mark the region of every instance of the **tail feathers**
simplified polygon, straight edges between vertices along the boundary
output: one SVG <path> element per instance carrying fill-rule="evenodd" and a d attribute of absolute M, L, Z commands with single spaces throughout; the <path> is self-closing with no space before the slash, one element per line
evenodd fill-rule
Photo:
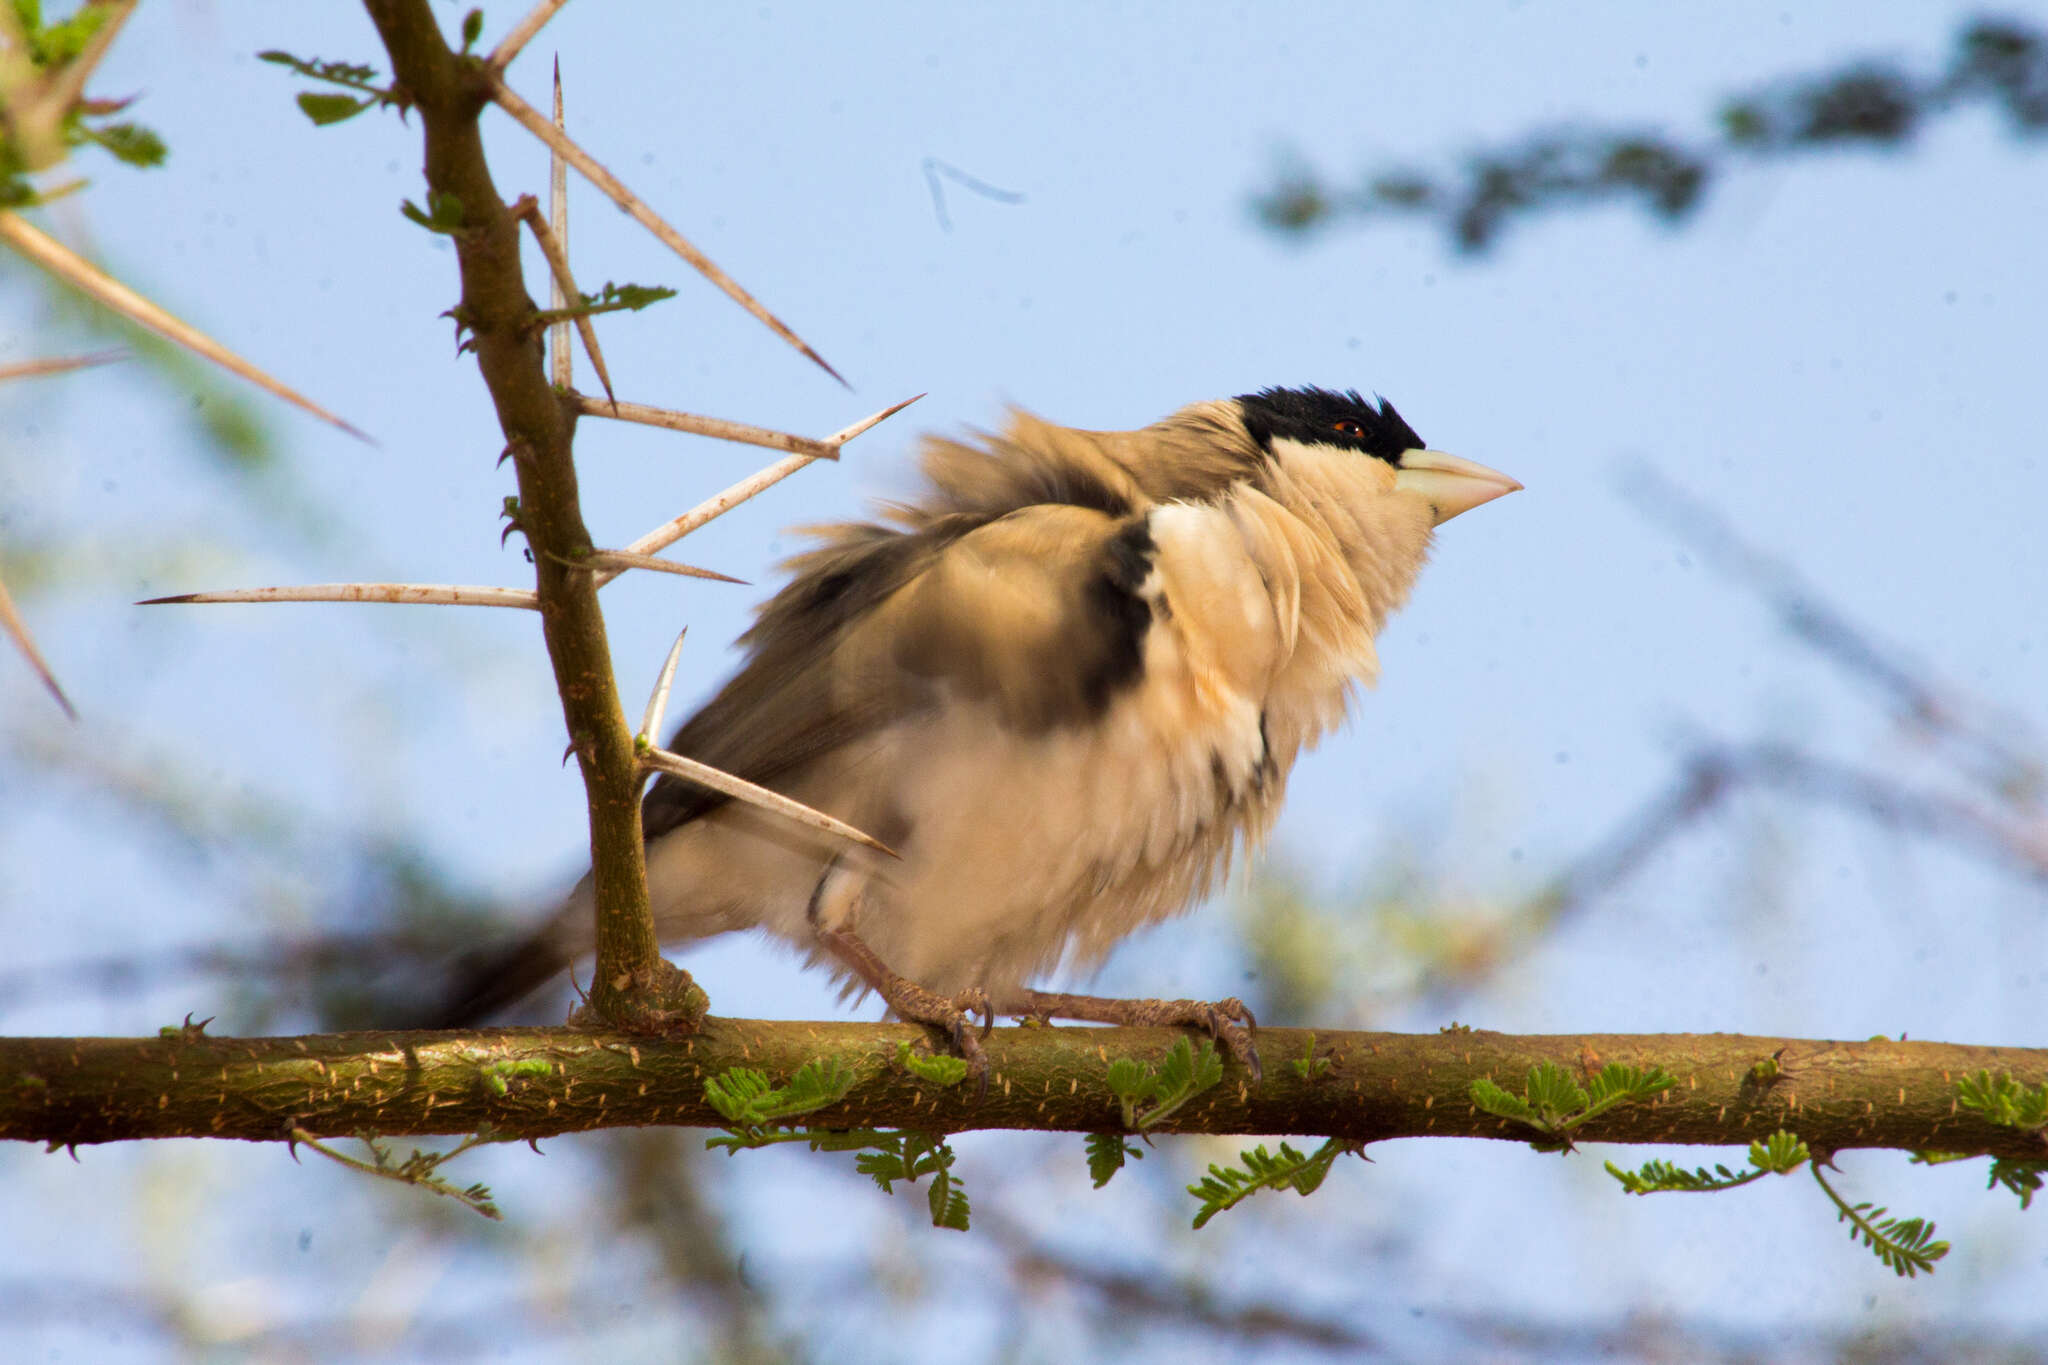
<path fill-rule="evenodd" d="M 569 967 L 575 956 L 564 945 L 552 926 L 522 941 L 464 955 L 452 968 L 452 983 L 433 1008 L 425 1012 L 420 1028 L 461 1028 L 479 1025 L 513 1006 Z"/>

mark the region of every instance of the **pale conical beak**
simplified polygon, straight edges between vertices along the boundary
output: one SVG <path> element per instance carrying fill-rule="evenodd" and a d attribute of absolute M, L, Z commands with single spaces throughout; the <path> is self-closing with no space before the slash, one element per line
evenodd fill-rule
<path fill-rule="evenodd" d="M 1432 450 L 1409 450 L 1401 455 L 1395 478 L 1396 489 L 1429 503 L 1437 526 L 1468 510 L 1524 487 L 1516 480 L 1491 468 L 1444 452 Z"/>

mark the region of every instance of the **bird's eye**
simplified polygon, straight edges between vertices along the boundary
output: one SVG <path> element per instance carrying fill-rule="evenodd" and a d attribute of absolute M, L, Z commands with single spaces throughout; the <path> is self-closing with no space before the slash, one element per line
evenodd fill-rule
<path fill-rule="evenodd" d="M 1362 439 L 1364 434 L 1361 425 L 1353 419 L 1340 419 L 1332 423 L 1332 429 L 1337 433 L 1350 439 Z"/>

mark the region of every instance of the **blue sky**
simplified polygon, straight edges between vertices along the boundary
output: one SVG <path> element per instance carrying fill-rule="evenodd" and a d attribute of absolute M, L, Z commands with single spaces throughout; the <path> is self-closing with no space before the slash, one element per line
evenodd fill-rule
<path fill-rule="evenodd" d="M 694 539 L 686 555 L 758 586 L 632 580 L 606 597 L 626 693 L 642 696 L 679 624 L 691 626 L 679 701 L 709 691 L 799 525 L 911 487 L 913 432 L 995 423 L 1009 402 L 1077 426 L 1138 426 L 1190 400 L 1303 381 L 1384 392 L 1432 443 L 1513 473 L 1528 490 L 1451 524 L 1412 604 L 1381 639 L 1384 684 L 1296 775 L 1276 854 L 1331 889 L 1415 849 L 1454 898 L 1485 905 L 1588 846 L 1667 782 L 1686 735 L 1778 735 L 1881 767 L 1924 763 L 1909 737 L 1619 496 L 1619 472 L 1644 463 L 1708 502 L 1868 627 L 1967 692 L 2038 722 L 2048 682 L 2041 373 L 2048 160 L 1980 111 L 1941 121 L 1904 153 L 1823 155 L 1737 170 L 1678 231 L 1622 207 L 1532 219 L 1476 260 L 1418 222 L 1276 241 L 1245 207 L 1283 153 L 1339 176 L 1392 159 L 1444 165 L 1466 148 L 1580 120 L 1706 136 L 1720 96 L 1863 54 L 1936 65 L 1968 9 L 1946 5 L 1497 6 L 685 7 L 573 4 L 515 70 L 515 85 L 541 104 L 548 53 L 562 53 L 572 132 L 849 376 L 849 394 L 748 320 L 579 183 L 572 246 L 582 280 L 674 284 L 676 300 L 601 324 L 620 396 L 820 435 L 912 392 L 919 406 Z M 149 293 L 376 435 L 374 448 L 267 408 L 294 493 L 252 496 L 190 443 L 184 398 L 132 366 L 0 395 L 0 533 L 66 541 L 61 587 L 24 601 L 86 724 L 58 742 L 134 756 L 260 804 L 288 790 L 340 823 L 414 833 L 468 885 L 538 909 L 580 870 L 581 806 L 533 623 L 522 615 L 347 607 L 133 609 L 135 598 L 196 588 L 355 578 L 518 584 L 527 569 L 495 519 L 510 482 L 475 368 L 452 351 L 453 254 L 396 212 L 421 194 L 417 132 L 383 116 L 316 131 L 290 108 L 297 85 L 255 50 L 385 63 L 356 9 L 182 2 L 145 6 L 94 88 L 125 95 L 173 147 L 169 167 L 147 175 L 81 162 L 95 184 L 49 222 Z M 1708 1030 L 2039 1044 L 2039 890 L 1836 817 L 1752 805 L 1690 838 L 1499 982 L 1464 1022 L 1535 1032 Z M 1963 1246 L 1931 1282 L 1900 1283 L 1848 1246 L 1811 1189 L 1658 1204 L 1599 1189 L 1598 1159 L 1546 1164 L 1518 1148 L 1399 1143 L 1331 1184 L 1347 1215 L 1291 1202 L 1254 1213 L 1227 1245 L 1281 1258 L 1400 1227 L 1415 1239 L 1411 1302 L 1570 1316 L 1633 1309 L 1745 1321 L 1932 1322 L 1972 1305 L 2038 1323 L 2048 1235 L 1965 1172 L 1910 1169 L 1901 1156 L 1844 1159 L 1859 1195 L 1935 1216 Z M 106 833 L 122 815 L 15 761 L 0 775 L 7 912 L 24 960 L 60 962 L 122 944 L 236 941 L 303 926 L 310 908 L 288 874 L 261 907 L 223 905 L 162 840 Z M 132 1199 L 167 1159 L 230 1191 L 204 1217 L 218 1241 L 181 1271 L 196 1288 L 300 1271 L 231 1250 L 228 1230 L 266 1227 L 258 1189 L 309 1200 L 380 1247 L 352 1187 L 267 1152 L 88 1153 L 84 1169 L 1 1153 L 10 1187 L 99 1247 L 134 1239 Z M 599 540 L 622 543 L 755 467 L 750 451 L 586 421 L 579 446 L 587 515 Z M 1228 993 L 1242 976 L 1226 909 L 1151 933 L 1114 959 L 1106 979 L 1142 991 Z M 775 949 L 738 940 L 691 953 L 720 1012 L 803 1017 L 839 1007 Z M 778 1201 L 822 1186 L 856 1228 L 898 1226 L 854 1188 L 780 1156 L 728 1196 L 766 1266 L 817 1265 L 776 1230 Z M 140 1032 L 213 1004 L 200 986 L 41 999 L 7 1012 L 11 1032 Z M 0 362 L 65 345 L 13 264 L 0 273 Z M 544 190 L 545 159 L 494 115 L 486 134 L 501 193 Z M 1063 1236 L 1135 1214 L 1077 1183 L 1078 1157 L 1059 1168 Z M 921 168 L 931 157 L 1025 197 L 1008 205 L 949 188 L 943 232 Z M 551 1209 L 548 1174 L 504 1157 L 491 1176 L 512 1202 Z M 57 730 L 21 669 L 0 669 L 16 725 Z M 174 548 L 141 569 L 124 533 Z M 1300 1292 L 1351 1304 L 1327 1269 Z"/>

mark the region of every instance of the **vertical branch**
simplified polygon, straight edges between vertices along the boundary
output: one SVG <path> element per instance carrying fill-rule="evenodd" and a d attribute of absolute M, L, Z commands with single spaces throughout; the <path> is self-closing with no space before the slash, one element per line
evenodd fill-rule
<path fill-rule="evenodd" d="M 702 992 L 660 957 L 647 891 L 638 795 L 641 781 L 632 734 L 618 695 L 594 574 L 578 563 L 593 546 L 581 514 L 572 450 L 575 415 L 548 382 L 535 307 L 521 274 L 518 224 L 492 182 L 477 122 L 490 94 L 483 62 L 450 52 L 426 0 L 364 0 L 403 89 L 419 110 L 425 143 L 425 176 L 431 190 L 460 202 L 462 227 L 453 235 L 462 282 L 456 319 L 469 332 L 516 471 L 519 498 L 511 516 L 531 544 L 544 635 L 571 740 L 587 790 L 596 908 L 597 969 L 591 1000 L 598 1014 L 613 1023 L 648 1028 L 692 1027 L 705 1008 Z"/>

